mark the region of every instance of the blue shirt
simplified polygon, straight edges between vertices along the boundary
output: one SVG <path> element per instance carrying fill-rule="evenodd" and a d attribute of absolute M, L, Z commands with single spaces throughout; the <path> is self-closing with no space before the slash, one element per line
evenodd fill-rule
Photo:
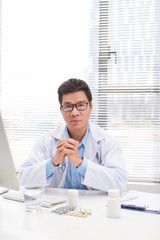
<path fill-rule="evenodd" d="M 87 164 L 87 159 L 84 158 L 83 157 L 85 148 L 87 141 L 90 129 L 88 125 L 88 127 L 87 130 L 82 140 L 77 149 L 78 149 L 78 153 L 81 158 L 83 158 L 82 164 L 77 168 L 76 166 L 72 164 L 68 161 L 68 165 L 67 170 L 66 177 L 64 185 L 64 188 L 75 189 L 87 189 L 85 185 L 81 184 L 81 177 L 84 177 L 86 172 Z M 47 178 L 51 177 L 58 167 L 53 165 L 51 159 L 47 162 L 46 167 L 46 178 Z M 66 138 L 70 138 L 67 128 L 66 126 Z"/>

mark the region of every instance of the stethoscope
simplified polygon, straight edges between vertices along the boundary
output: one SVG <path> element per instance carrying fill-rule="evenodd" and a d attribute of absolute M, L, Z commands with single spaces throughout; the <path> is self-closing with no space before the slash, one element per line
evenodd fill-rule
<path fill-rule="evenodd" d="M 59 168 L 60 172 L 64 172 L 66 168 L 66 166 L 64 162 L 63 162 L 59 164 Z"/>

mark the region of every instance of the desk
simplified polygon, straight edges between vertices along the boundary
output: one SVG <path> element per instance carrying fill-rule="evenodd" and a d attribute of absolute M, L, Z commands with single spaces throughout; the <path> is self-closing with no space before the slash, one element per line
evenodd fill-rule
<path fill-rule="evenodd" d="M 0 195 L 0 240 L 60 240 L 64 239 L 75 240 L 107 240 L 105 239 L 114 240 L 116 239 L 121 240 L 160 240 L 160 215 L 134 211 L 130 210 L 121 210 L 121 218 L 117 219 L 111 219 L 106 216 L 106 193 L 98 191 L 79 190 L 79 207 L 88 208 L 92 210 L 92 214 L 86 218 L 62 215 L 58 215 L 54 213 L 51 213 L 51 208 L 42 208 L 41 212 L 37 214 L 30 213 L 26 213 L 24 203 L 17 202 L 5 199 Z M 50 195 L 58 194 L 67 197 L 67 189 L 46 189 L 46 194 Z M 53 209 L 66 204 L 59 204 L 52 208 Z"/>

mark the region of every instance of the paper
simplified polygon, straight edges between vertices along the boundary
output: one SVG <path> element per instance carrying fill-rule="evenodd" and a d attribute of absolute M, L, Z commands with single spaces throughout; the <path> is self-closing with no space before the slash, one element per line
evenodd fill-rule
<path fill-rule="evenodd" d="M 3 187 L 0 187 L 0 194 L 2 194 L 8 192 L 8 189 Z"/>
<path fill-rule="evenodd" d="M 137 191 L 130 191 L 128 192 L 124 192 L 121 197 L 121 202 L 123 202 L 131 200 L 138 198 L 139 195 Z"/>
<path fill-rule="evenodd" d="M 146 209 L 146 211 L 155 212 L 160 213 L 160 194 L 150 193 L 135 191 L 129 191 L 126 195 L 122 196 L 121 200 L 123 204 L 123 206 L 128 205 L 136 206 L 141 207 Z M 131 197 L 127 199 L 127 194 Z M 138 197 L 132 198 L 132 196 L 136 196 Z M 126 198 L 126 201 L 123 200 Z"/>

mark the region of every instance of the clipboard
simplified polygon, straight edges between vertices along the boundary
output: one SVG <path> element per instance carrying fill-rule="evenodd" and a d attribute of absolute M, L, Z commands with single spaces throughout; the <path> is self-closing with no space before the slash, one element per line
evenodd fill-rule
<path fill-rule="evenodd" d="M 129 210 L 141 211 L 149 213 L 160 214 L 160 194 L 150 193 L 135 191 L 130 191 L 129 190 L 128 195 L 133 196 L 131 195 L 135 195 L 138 197 L 134 198 L 133 198 L 127 199 L 127 194 L 127 192 L 125 196 L 124 194 L 124 199 L 126 199 L 128 200 L 123 200 L 123 196 L 122 195 L 121 202 L 121 208 Z"/>

